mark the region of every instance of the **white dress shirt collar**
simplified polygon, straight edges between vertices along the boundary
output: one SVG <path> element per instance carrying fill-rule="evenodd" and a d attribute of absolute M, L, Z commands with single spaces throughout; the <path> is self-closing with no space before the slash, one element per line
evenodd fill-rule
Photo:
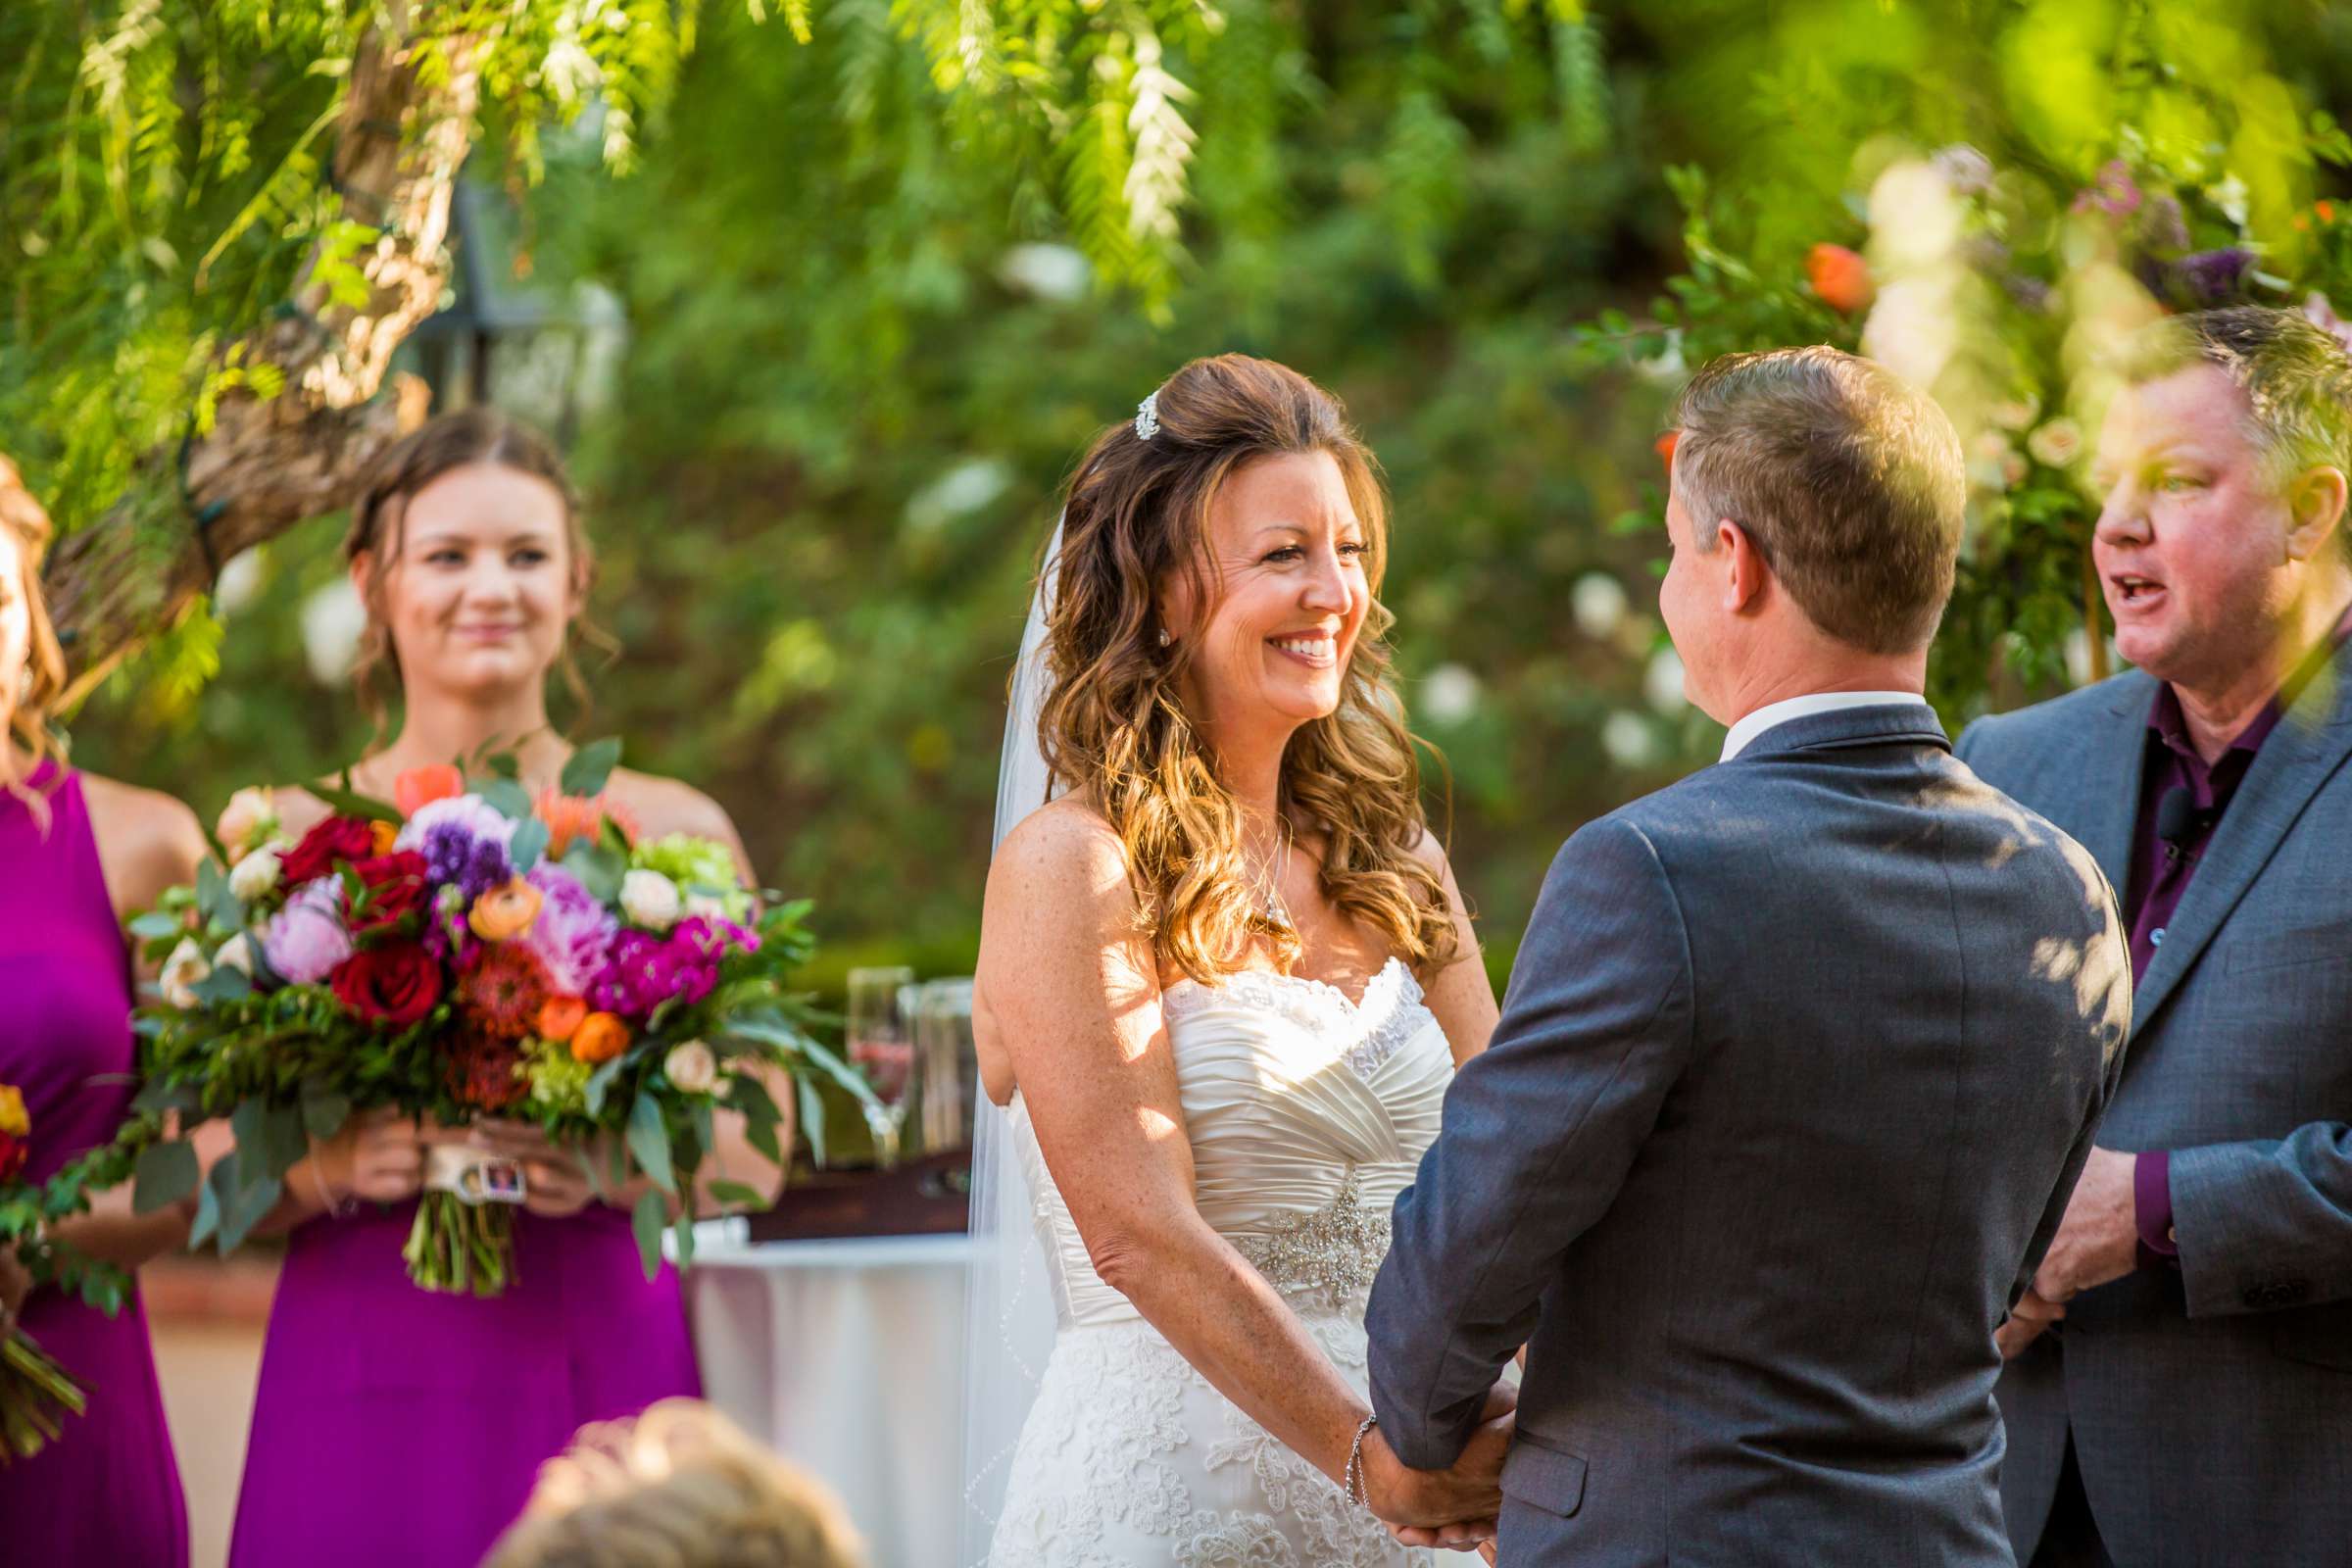
<path fill-rule="evenodd" d="M 1732 725 L 1726 737 L 1720 760 L 1726 762 L 1733 760 L 1768 730 L 1794 719 L 1850 709 L 1885 706 L 1923 706 L 1927 700 L 1919 693 L 1895 691 L 1840 691 L 1808 694 L 1777 702 L 1751 711 Z"/>

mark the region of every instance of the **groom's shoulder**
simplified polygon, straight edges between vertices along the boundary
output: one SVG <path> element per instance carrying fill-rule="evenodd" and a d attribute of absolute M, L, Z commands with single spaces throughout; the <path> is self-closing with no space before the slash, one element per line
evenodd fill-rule
<path fill-rule="evenodd" d="M 2079 757 L 2086 737 L 2108 721 L 2144 711 L 2154 690 L 2153 679 L 2136 670 L 2128 670 L 2091 685 L 2023 709 L 1979 717 L 1965 727 L 1955 748 L 1958 756 L 1978 772 L 2005 769 L 2027 760 L 2048 756 Z"/>

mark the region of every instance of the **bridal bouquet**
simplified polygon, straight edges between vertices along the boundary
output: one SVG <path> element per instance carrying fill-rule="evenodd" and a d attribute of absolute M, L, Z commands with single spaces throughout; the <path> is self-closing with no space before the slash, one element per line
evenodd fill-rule
<path fill-rule="evenodd" d="M 47 1240 L 45 1226 L 86 1207 L 84 1194 L 93 1184 L 106 1185 L 105 1171 L 112 1163 L 111 1147 L 70 1164 L 44 1185 L 24 1180 L 33 1130 L 22 1093 L 14 1085 L 0 1084 L 0 1255 L 13 1255 L 38 1285 L 50 1285 L 79 1295 L 91 1305 L 110 1314 L 120 1310 L 129 1288 L 124 1271 L 80 1256 Z M 65 1418 L 85 1412 L 88 1390 L 15 1322 L 0 1317 L 0 1467 L 36 1454 L 62 1434 Z"/>
<path fill-rule="evenodd" d="M 143 1210 L 196 1194 L 192 1244 L 233 1250 L 279 1200 L 288 1170 L 356 1112 L 386 1108 L 455 1126 L 485 1116 L 527 1120 L 581 1150 L 592 1180 L 607 1194 L 643 1177 L 632 1222 L 650 1277 L 674 1210 L 680 1254 L 690 1257 L 697 1171 L 714 1147 L 713 1112 L 742 1113 L 755 1149 L 781 1165 L 780 1113 L 761 1074 L 790 1076 L 813 1140 L 823 1126 L 808 1074 L 821 1071 L 863 1101 L 863 1080 L 808 1034 L 808 1010 L 784 982 L 810 950 L 806 903 L 758 906 L 723 845 L 681 835 L 642 843 L 624 810 L 602 795 L 618 744 L 583 748 L 553 790 L 533 799 L 499 758 L 474 776 L 445 765 L 403 774 L 388 804 L 339 788 L 315 791 L 336 813 L 289 842 L 267 791 L 241 791 L 221 817 L 217 858 L 131 926 L 161 969 L 161 1004 L 141 1008 L 143 1110 L 177 1112 L 178 1133 L 138 1150 L 134 1205 Z M 495 1297 L 513 1278 L 511 1214 L 524 1196 L 520 1167 L 450 1145 L 430 1152 L 423 1195 L 404 1253 L 412 1280 L 426 1290 Z M 188 1128 L 224 1115 L 236 1134 L 237 1152 L 201 1179 Z M 741 1184 L 711 1184 L 728 1202 L 757 1199 Z"/>

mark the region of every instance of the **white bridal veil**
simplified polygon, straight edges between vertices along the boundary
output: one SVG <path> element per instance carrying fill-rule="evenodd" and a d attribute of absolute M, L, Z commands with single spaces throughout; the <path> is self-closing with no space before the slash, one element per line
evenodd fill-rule
<path fill-rule="evenodd" d="M 1046 1261 L 1036 1233 L 1027 1182 L 1013 1148 L 1009 1114 L 982 1094 L 977 1095 L 970 1201 L 971 1259 L 966 1286 L 963 1475 L 965 1481 L 959 1562 L 973 1568 L 985 1561 L 1001 1508 L 1013 1450 L 1034 1398 L 1054 1335 L 1055 1311 Z M 1057 577 L 1063 529 L 1057 521 L 1035 590 L 1011 684 L 1001 764 L 992 851 L 1022 818 L 1046 803 L 1054 791 L 1039 739 L 1039 717 L 1051 682 L 1044 640 Z"/>

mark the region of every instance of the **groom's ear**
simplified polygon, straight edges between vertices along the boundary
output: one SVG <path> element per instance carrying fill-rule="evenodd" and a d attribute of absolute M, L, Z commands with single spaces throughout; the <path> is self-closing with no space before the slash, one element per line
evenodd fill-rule
<path fill-rule="evenodd" d="M 1762 596 L 1770 575 L 1762 554 L 1746 530 L 1732 518 L 1722 518 L 1717 525 L 1717 554 L 1723 564 L 1723 608 L 1731 613 L 1743 613 L 1761 607 Z"/>

